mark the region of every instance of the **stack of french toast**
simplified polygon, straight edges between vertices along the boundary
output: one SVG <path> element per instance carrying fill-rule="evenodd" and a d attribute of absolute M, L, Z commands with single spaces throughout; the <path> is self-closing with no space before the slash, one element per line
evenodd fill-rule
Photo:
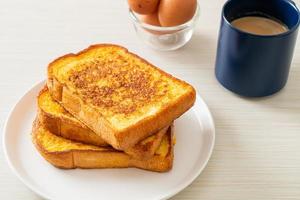
<path fill-rule="evenodd" d="M 37 98 L 38 111 L 37 116 L 33 124 L 32 139 L 37 149 L 46 160 L 57 167 L 66 169 L 81 168 L 123 168 L 134 167 L 152 171 L 162 172 L 169 171 L 172 167 L 173 163 L 175 139 L 174 132 L 174 120 L 179 117 L 194 104 L 196 93 L 192 86 L 166 73 L 124 48 L 116 45 L 108 44 L 99 44 L 90 47 L 76 54 L 68 54 L 53 61 L 48 67 L 47 85 L 41 90 Z"/>

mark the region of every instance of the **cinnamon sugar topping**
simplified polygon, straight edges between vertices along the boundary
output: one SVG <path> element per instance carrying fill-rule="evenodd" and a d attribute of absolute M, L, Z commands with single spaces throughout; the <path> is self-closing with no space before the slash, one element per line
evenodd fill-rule
<path fill-rule="evenodd" d="M 157 101 L 167 93 L 168 84 L 158 77 L 154 77 L 147 68 L 143 68 L 134 62 L 130 62 L 120 55 L 111 55 L 111 57 L 100 58 L 80 64 L 78 68 L 82 70 L 75 70 L 70 72 L 69 80 L 78 90 L 83 99 L 93 104 L 93 105 L 105 108 L 109 108 L 113 113 L 121 113 L 128 114 L 136 111 L 138 107 L 142 107 L 146 103 Z"/>

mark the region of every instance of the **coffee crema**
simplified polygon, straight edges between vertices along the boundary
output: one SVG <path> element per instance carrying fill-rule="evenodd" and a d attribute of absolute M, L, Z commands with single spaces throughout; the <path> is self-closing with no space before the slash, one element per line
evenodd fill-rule
<path fill-rule="evenodd" d="M 286 25 L 282 23 L 277 20 L 270 19 L 270 18 L 255 16 L 246 16 L 248 17 L 243 17 L 233 20 L 231 23 L 234 27 L 240 30 L 250 33 L 258 35 L 277 35 L 288 31 L 289 30 Z"/>

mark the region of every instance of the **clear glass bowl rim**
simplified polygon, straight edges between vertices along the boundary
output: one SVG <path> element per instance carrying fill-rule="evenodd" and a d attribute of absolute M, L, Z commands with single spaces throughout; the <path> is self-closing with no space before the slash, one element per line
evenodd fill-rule
<path fill-rule="evenodd" d="M 200 11 L 200 7 L 198 1 L 197 2 L 197 6 L 196 11 L 192 19 L 185 23 L 177 26 L 167 27 L 163 27 L 150 25 L 143 22 L 139 20 L 135 13 L 130 9 L 129 8 L 129 13 L 130 17 L 134 22 L 135 23 L 144 28 L 150 30 L 159 31 L 163 32 L 164 31 L 175 31 L 184 29 L 191 26 L 195 24 L 199 17 Z"/>

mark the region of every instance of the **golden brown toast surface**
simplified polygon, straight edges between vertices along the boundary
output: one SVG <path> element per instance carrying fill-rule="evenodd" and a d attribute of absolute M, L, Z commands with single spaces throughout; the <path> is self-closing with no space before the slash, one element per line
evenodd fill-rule
<path fill-rule="evenodd" d="M 105 140 L 116 148 L 124 150 L 169 124 L 192 106 L 195 100 L 195 91 L 193 87 L 186 83 L 177 79 L 155 67 L 141 58 L 129 52 L 124 48 L 119 46 L 103 44 L 93 46 L 75 55 L 71 54 L 61 57 L 50 64 L 48 68 L 48 84 L 50 91 L 55 99 L 62 102 L 65 108 L 86 124 Z"/>
<path fill-rule="evenodd" d="M 164 135 L 162 142 L 155 154 L 151 159 L 143 160 L 136 159 L 122 152 L 115 150 L 110 147 L 99 147 L 91 145 L 88 145 L 62 138 L 53 134 L 44 127 L 40 122 L 36 120 L 33 125 L 32 138 L 34 144 L 44 158 L 49 162 L 55 166 L 68 169 L 77 168 L 120 168 L 135 167 L 148 170 L 161 172 L 170 170 L 172 168 L 173 158 L 173 137 L 172 128 L 170 127 L 167 134 Z"/>
<path fill-rule="evenodd" d="M 67 111 L 57 102 L 54 100 L 53 99 L 50 94 L 47 87 L 45 86 L 40 92 L 37 99 L 38 101 L 38 108 L 42 109 L 44 112 L 52 115 L 57 117 L 58 118 L 62 118 L 71 120 L 73 123 L 74 124 L 79 124 L 84 127 L 87 128 L 87 127 L 74 117 Z"/>
<path fill-rule="evenodd" d="M 88 144 L 99 146 L 108 146 L 108 144 L 99 136 L 65 110 L 58 102 L 54 101 L 49 92 L 46 86 L 39 94 L 38 99 L 39 114 L 38 118 L 45 126 L 52 133 L 62 137 L 68 139 Z M 158 133 L 147 138 L 126 151 L 126 153 L 135 157 L 140 158 L 148 159 L 149 157 L 153 156 L 160 144 L 164 135 L 166 134 L 168 127 L 166 127 L 158 132 Z"/>

